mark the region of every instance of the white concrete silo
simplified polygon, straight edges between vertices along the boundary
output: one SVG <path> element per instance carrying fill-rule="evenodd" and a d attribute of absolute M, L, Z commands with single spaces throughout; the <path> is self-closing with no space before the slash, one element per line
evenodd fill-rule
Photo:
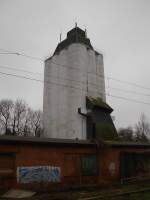
<path fill-rule="evenodd" d="M 78 107 L 86 111 L 86 97 L 89 96 L 96 98 L 99 97 L 105 102 L 105 88 L 104 75 L 103 56 L 94 50 L 91 44 L 84 31 L 77 27 L 68 32 L 65 40 L 58 44 L 53 56 L 45 61 L 44 88 L 44 100 L 43 104 L 44 124 L 44 133 L 45 137 L 54 138 L 77 139 L 86 139 L 86 118 L 78 113 Z"/>

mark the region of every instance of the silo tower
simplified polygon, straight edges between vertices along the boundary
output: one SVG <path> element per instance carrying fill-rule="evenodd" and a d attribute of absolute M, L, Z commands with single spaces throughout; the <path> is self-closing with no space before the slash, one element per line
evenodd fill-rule
<path fill-rule="evenodd" d="M 87 117 L 89 110 L 87 107 L 87 98 L 92 99 L 100 99 L 104 104 L 106 100 L 105 95 L 104 66 L 103 65 L 103 55 L 94 50 L 91 44 L 90 40 L 86 35 L 86 31 L 83 30 L 76 26 L 76 27 L 69 31 L 65 40 L 61 41 L 57 46 L 55 51 L 52 57 L 48 58 L 45 62 L 44 87 L 44 101 L 43 105 L 44 121 L 45 136 L 53 138 L 77 139 L 87 139 Z"/>

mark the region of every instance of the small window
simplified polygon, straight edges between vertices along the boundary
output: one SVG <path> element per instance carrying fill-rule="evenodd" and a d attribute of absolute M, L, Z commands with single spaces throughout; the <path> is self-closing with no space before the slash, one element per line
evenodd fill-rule
<path fill-rule="evenodd" d="M 81 171 L 83 176 L 96 176 L 98 174 L 97 163 L 97 157 L 94 155 L 84 155 L 82 156 L 81 157 Z"/>

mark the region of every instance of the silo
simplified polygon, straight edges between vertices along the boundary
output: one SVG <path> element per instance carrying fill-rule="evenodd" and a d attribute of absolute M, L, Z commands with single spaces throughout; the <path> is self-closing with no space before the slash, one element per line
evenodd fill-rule
<path fill-rule="evenodd" d="M 44 133 L 45 137 L 55 138 L 74 139 L 87 139 L 86 122 L 86 117 L 78 113 L 79 107 L 83 113 L 87 113 L 86 102 L 86 97 L 89 96 L 95 98 L 101 98 L 105 103 L 105 89 L 104 74 L 103 59 L 103 55 L 94 50 L 89 39 L 86 37 L 86 32 L 76 26 L 76 27 L 67 33 L 66 39 L 59 43 L 54 53 L 54 55 L 45 61 L 44 84 L 44 98 L 43 102 L 44 124 Z"/>

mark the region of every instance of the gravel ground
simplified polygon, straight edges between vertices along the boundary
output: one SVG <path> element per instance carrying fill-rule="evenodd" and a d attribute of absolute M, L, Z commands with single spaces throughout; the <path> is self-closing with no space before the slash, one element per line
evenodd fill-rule
<path fill-rule="evenodd" d="M 72 191 L 58 192 L 54 192 L 36 193 L 33 197 L 21 199 L 22 200 L 96 200 L 100 199 L 107 200 L 123 200 L 127 199 L 134 200 L 150 200 L 150 182 L 145 182 L 147 183 L 134 184 L 130 184 L 122 186 L 116 186 L 108 188 L 96 188 L 80 190 Z M 0 200 L 10 200 L 10 198 L 0 198 Z M 134 193 L 129 196 L 128 193 L 132 192 Z M 122 196 L 120 196 L 117 194 L 125 194 Z M 18 200 L 18 198 L 14 199 L 14 198 L 11 200 Z M 1 195 L 2 193 L 2 192 L 0 193 Z M 119 196 L 115 196 L 116 195 L 117 195 Z"/>

